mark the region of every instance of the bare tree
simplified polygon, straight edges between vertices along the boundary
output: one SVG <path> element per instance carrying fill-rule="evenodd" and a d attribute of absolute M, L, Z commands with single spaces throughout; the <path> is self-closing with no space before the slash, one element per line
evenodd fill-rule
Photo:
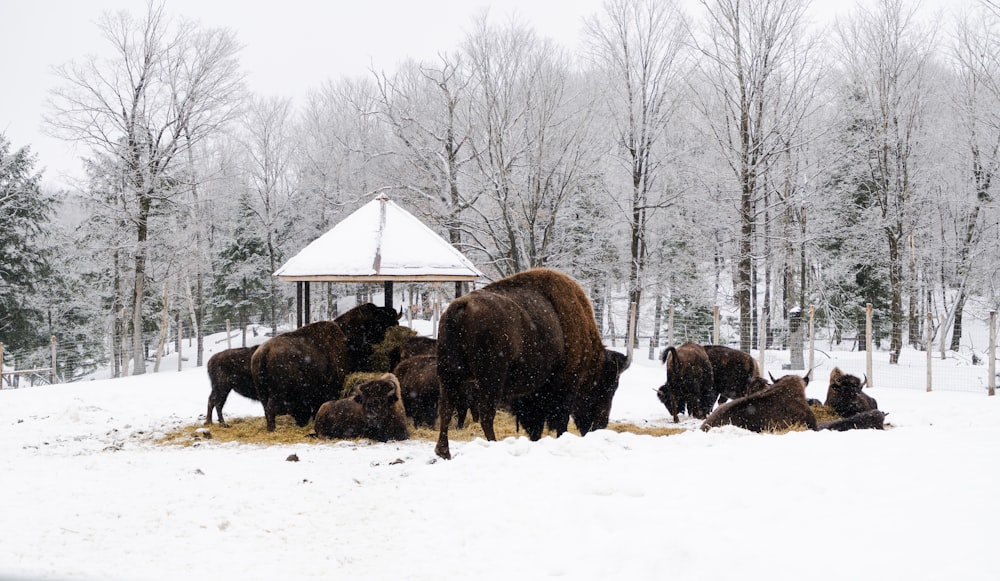
<path fill-rule="evenodd" d="M 606 101 L 615 141 L 615 157 L 627 171 L 629 180 L 625 202 L 621 204 L 629 226 L 630 248 L 630 266 L 628 280 L 630 306 L 628 318 L 637 317 L 648 256 L 649 223 L 653 210 L 671 205 L 671 196 L 661 179 L 663 159 L 657 152 L 666 136 L 668 125 L 676 108 L 680 78 L 680 59 L 687 24 L 683 15 L 673 3 L 654 0 L 609 0 L 604 3 L 602 16 L 587 21 L 587 32 L 592 48 L 591 53 L 599 68 L 607 73 Z"/>
<path fill-rule="evenodd" d="M 560 218 L 586 171 L 593 166 L 586 130 L 591 113 L 584 95 L 574 88 L 565 54 L 549 40 L 538 40 L 533 31 L 513 22 L 503 27 L 491 27 L 484 16 L 466 43 L 466 51 L 473 82 L 470 124 L 474 129 L 470 142 L 473 188 L 482 192 L 479 204 L 472 208 L 479 216 L 470 237 L 477 249 L 485 255 L 501 276 L 532 267 L 549 264 L 554 252 Z"/>
<path fill-rule="evenodd" d="M 997 32 L 998 18 L 996 13 L 983 10 L 974 14 L 966 12 L 956 24 L 956 36 L 952 52 L 952 66 L 959 82 L 956 87 L 955 102 L 965 143 L 967 161 L 964 165 L 968 174 L 966 181 L 971 187 L 971 195 L 962 197 L 961 207 L 958 212 L 957 296 L 948 316 L 952 326 L 951 350 L 958 351 L 963 335 L 963 313 L 969 294 L 969 285 L 973 270 L 973 261 L 981 258 L 986 250 L 982 245 L 988 207 L 993 203 L 994 182 L 1000 171 L 1000 112 L 1000 36 Z"/>
<path fill-rule="evenodd" d="M 125 192 L 135 200 L 132 290 L 130 305 L 135 375 L 144 373 L 143 308 L 147 275 L 148 244 L 153 233 L 149 222 L 154 213 L 165 209 L 179 190 L 176 171 L 183 152 L 216 130 L 232 116 L 242 79 L 236 61 L 239 48 L 230 32 L 204 29 L 191 22 L 173 23 L 166 15 L 162 3 L 149 2 L 145 15 L 140 20 L 127 13 L 105 14 L 99 22 L 100 33 L 113 49 L 113 57 L 105 61 L 90 57 L 82 62 L 72 62 L 55 69 L 62 83 L 52 92 L 47 124 L 55 135 L 82 142 L 121 165 Z"/>
<path fill-rule="evenodd" d="M 864 112 L 864 125 L 861 137 L 866 156 L 870 200 L 878 214 L 878 227 L 883 236 L 889 267 L 891 333 L 890 338 L 890 363 L 898 363 L 901 348 L 904 322 L 903 307 L 907 245 L 914 231 L 915 215 L 915 168 L 912 162 L 921 134 L 921 124 L 926 98 L 927 72 L 934 36 L 919 28 L 915 20 L 915 8 L 907 6 L 905 0 L 879 0 L 871 11 L 859 6 L 853 17 L 838 26 L 843 62 Z"/>
<path fill-rule="evenodd" d="M 395 157 L 402 165 L 397 175 L 406 180 L 395 187 L 415 194 L 421 204 L 429 207 L 428 217 L 436 217 L 448 233 L 449 241 L 458 247 L 462 247 L 462 213 L 475 203 L 475 197 L 469 199 L 462 190 L 460 177 L 470 157 L 468 144 L 470 139 L 467 115 L 470 78 L 464 70 L 461 54 L 441 54 L 435 63 L 406 62 L 391 76 L 384 73 L 377 75 L 380 114 L 391 130 L 400 148 L 394 149 Z"/>
<path fill-rule="evenodd" d="M 788 149 L 807 108 L 798 104 L 803 97 L 802 86 L 805 82 L 800 43 L 806 5 L 805 0 L 701 0 L 707 15 L 707 32 L 695 41 L 703 58 L 699 63 L 700 77 L 695 87 L 698 105 L 708 122 L 711 132 L 734 179 L 734 187 L 726 189 L 738 192 L 738 237 L 736 290 L 740 321 L 740 349 L 750 350 L 755 317 L 752 299 L 755 295 L 754 242 L 759 220 L 766 210 L 764 196 L 772 167 Z M 783 183 L 779 178 L 771 183 Z"/>

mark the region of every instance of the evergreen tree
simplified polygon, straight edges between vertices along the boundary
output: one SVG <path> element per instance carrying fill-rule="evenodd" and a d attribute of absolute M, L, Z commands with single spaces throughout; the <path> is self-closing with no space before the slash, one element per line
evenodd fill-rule
<path fill-rule="evenodd" d="M 43 315 L 30 300 L 37 291 L 39 281 L 50 273 L 48 254 L 41 243 L 42 234 L 51 218 L 55 203 L 54 197 L 42 192 L 40 185 L 41 174 L 33 172 L 36 160 L 27 146 L 11 152 L 11 145 L 5 134 L 0 133 L 0 340 L 12 349 L 32 349 L 49 340 L 38 332 Z"/>
<path fill-rule="evenodd" d="M 224 246 L 217 256 L 213 287 L 212 316 L 217 327 L 219 322 L 226 320 L 237 321 L 238 328 L 244 329 L 243 343 L 245 347 L 245 329 L 256 313 L 267 313 L 269 301 L 268 281 L 271 275 L 266 241 L 250 227 L 253 212 L 246 194 L 240 198 L 240 216 L 232 240 Z"/>

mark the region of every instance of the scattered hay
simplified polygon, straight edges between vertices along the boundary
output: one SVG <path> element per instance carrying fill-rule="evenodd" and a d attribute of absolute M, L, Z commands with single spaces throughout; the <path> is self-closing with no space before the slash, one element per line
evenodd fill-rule
<path fill-rule="evenodd" d="M 842 419 L 842 417 L 831 407 L 823 405 L 812 405 L 811 408 L 815 415 L 818 423 L 822 423 Z"/>
<path fill-rule="evenodd" d="M 350 374 L 345 378 L 340 398 L 344 398 L 351 397 L 355 387 L 360 386 L 361 384 L 379 379 L 386 372 L 355 372 Z"/>
<path fill-rule="evenodd" d="M 205 426 L 200 423 L 192 424 L 175 429 L 158 440 L 157 444 L 188 446 L 196 445 L 207 440 L 266 445 L 284 445 L 325 442 L 330 440 L 319 439 L 315 435 L 312 424 L 299 428 L 289 416 L 277 416 L 277 429 L 273 432 L 267 432 L 265 419 L 261 417 L 231 418 L 226 425 L 216 424 Z M 660 427 L 644 427 L 626 423 L 612 423 L 607 428 L 620 433 L 627 432 L 642 435 L 667 436 L 685 432 L 684 428 Z M 498 410 L 494 422 L 494 430 L 498 440 L 526 435 L 523 429 L 518 432 L 514 416 Z M 483 437 L 482 427 L 468 418 L 463 429 L 458 429 L 453 419 L 449 430 L 449 439 L 453 441 L 468 441 Z M 410 439 L 436 442 L 439 434 L 438 429 L 427 427 L 414 428 L 410 425 Z M 571 421 L 569 428 L 570 432 L 579 436 L 579 432 Z M 555 433 L 547 430 L 542 436 L 555 437 Z"/>

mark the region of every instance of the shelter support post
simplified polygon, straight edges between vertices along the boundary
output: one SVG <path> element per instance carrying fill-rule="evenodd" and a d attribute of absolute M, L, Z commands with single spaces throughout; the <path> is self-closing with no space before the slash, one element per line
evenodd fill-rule
<path fill-rule="evenodd" d="M 384 281 L 384 306 L 390 308 L 394 308 L 393 301 L 393 281 Z"/>
<path fill-rule="evenodd" d="M 305 325 L 311 324 L 311 307 L 310 294 L 311 286 L 310 282 L 306 281 L 303 283 L 303 311 L 302 318 Z"/>
<path fill-rule="evenodd" d="M 296 285 L 296 328 L 303 326 L 302 315 L 303 293 L 303 282 L 297 280 Z"/>

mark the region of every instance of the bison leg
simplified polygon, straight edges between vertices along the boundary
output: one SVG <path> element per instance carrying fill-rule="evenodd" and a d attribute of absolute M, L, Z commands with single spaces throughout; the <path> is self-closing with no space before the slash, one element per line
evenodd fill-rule
<path fill-rule="evenodd" d="M 270 432 L 274 432 L 276 428 L 276 417 L 278 413 L 278 403 L 273 399 L 269 399 L 263 402 L 266 422 L 266 431 Z"/>
<path fill-rule="evenodd" d="M 450 421 L 453 413 L 453 406 L 450 398 L 448 394 L 449 390 L 442 384 L 438 408 L 440 429 L 439 427 L 439 437 L 435 449 L 436 455 L 444 459 L 450 460 L 452 458 L 450 453 L 448 435 Z"/>
<path fill-rule="evenodd" d="M 480 421 L 486 440 L 491 441 L 496 441 L 496 437 L 494 429 L 494 420 L 496 411 L 493 405 L 484 405 L 480 407 Z"/>
<path fill-rule="evenodd" d="M 225 423 L 222 412 L 222 409 L 228 398 L 229 390 L 213 390 L 209 397 L 208 404 L 208 411 L 206 419 L 206 425 L 212 424 L 212 419 L 211 417 L 213 408 L 215 409 L 219 423 L 224 425 Z"/>
<path fill-rule="evenodd" d="M 514 398 L 511 403 L 511 410 L 518 424 L 523 426 L 531 441 L 536 441 L 540 439 L 544 430 L 545 416 L 538 394 L 532 394 L 522 397 Z"/>

